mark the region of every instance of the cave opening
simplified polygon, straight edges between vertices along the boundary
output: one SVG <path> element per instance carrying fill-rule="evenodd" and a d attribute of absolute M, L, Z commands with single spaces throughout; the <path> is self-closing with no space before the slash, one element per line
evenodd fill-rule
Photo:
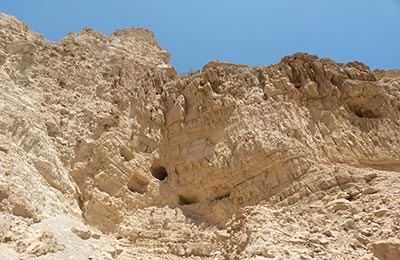
<path fill-rule="evenodd" d="M 379 118 L 381 117 L 378 112 L 370 108 L 361 106 L 354 105 L 350 105 L 349 108 L 349 110 L 353 113 L 359 118 Z"/>
<path fill-rule="evenodd" d="M 358 109 L 354 110 L 355 115 L 360 118 L 379 118 L 379 116 L 371 110 L 367 109 L 363 110 L 361 109 Z"/>
<path fill-rule="evenodd" d="M 151 169 L 152 176 L 157 179 L 161 181 L 163 181 L 168 177 L 168 173 L 165 167 L 161 166 L 153 166 Z"/>

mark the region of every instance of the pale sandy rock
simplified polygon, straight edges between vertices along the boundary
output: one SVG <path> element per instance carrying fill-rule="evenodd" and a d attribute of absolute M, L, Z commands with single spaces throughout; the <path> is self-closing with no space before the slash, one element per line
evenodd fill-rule
<path fill-rule="evenodd" d="M 78 33 L 70 33 L 58 43 L 48 41 L 11 16 L 0 13 L 0 257 L 7 254 L 10 259 L 355 259 L 370 258 L 375 251 L 383 252 L 379 241 L 398 236 L 400 229 L 398 196 L 400 192 L 400 71 L 373 71 L 359 61 L 343 64 L 302 53 L 284 57 L 280 63 L 266 67 L 251 67 L 218 61 L 209 62 L 202 70 L 180 78 L 169 63 L 170 55 L 159 46 L 151 31 L 139 28 L 121 29 L 108 36 L 87 28 Z"/>
<path fill-rule="evenodd" d="M 0 245 L 0 259 L 15 260 L 20 260 L 20 255 L 14 250 L 4 245 Z"/>

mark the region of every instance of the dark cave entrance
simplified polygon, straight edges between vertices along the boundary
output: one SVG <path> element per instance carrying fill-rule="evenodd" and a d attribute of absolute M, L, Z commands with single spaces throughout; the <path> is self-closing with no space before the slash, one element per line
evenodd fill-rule
<path fill-rule="evenodd" d="M 165 167 L 158 165 L 156 166 L 152 166 L 151 169 L 152 176 L 157 179 L 161 181 L 163 181 L 168 177 L 168 173 Z"/>

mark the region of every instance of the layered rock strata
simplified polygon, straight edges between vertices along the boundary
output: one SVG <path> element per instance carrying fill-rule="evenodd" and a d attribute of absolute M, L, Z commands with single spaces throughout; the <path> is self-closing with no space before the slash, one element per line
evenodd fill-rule
<path fill-rule="evenodd" d="M 20 259 L 165 259 L 360 259 L 374 255 L 380 259 L 395 259 L 399 246 L 400 213 L 397 195 L 400 190 L 400 71 L 372 71 L 359 61 L 343 64 L 303 53 L 285 57 L 276 65 L 253 67 L 214 61 L 185 77 L 180 77 L 169 63 L 170 55 L 157 44 L 151 31 L 137 28 L 119 30 L 108 36 L 90 29 L 68 35 L 58 43 L 48 41 L 11 16 L 0 14 L 0 227 L 0 258 Z"/>

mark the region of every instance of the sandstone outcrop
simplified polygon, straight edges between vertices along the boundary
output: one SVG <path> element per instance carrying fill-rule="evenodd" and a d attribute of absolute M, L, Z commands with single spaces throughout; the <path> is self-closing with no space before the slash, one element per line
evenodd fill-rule
<path fill-rule="evenodd" d="M 11 16 L 0 13 L 0 259 L 159 259 L 370 259 L 372 255 L 385 260 L 381 252 L 393 245 L 378 241 L 400 239 L 400 165 L 400 71 L 372 71 L 359 61 L 343 64 L 303 53 L 285 57 L 277 64 L 266 67 L 253 67 L 214 61 L 185 77 L 180 77 L 169 63 L 170 55 L 157 44 L 151 31 L 137 28 L 119 30 L 108 36 L 90 29 L 68 35 L 58 43 L 48 41 Z M 393 255 L 398 253 L 398 248 L 389 252 Z"/>

